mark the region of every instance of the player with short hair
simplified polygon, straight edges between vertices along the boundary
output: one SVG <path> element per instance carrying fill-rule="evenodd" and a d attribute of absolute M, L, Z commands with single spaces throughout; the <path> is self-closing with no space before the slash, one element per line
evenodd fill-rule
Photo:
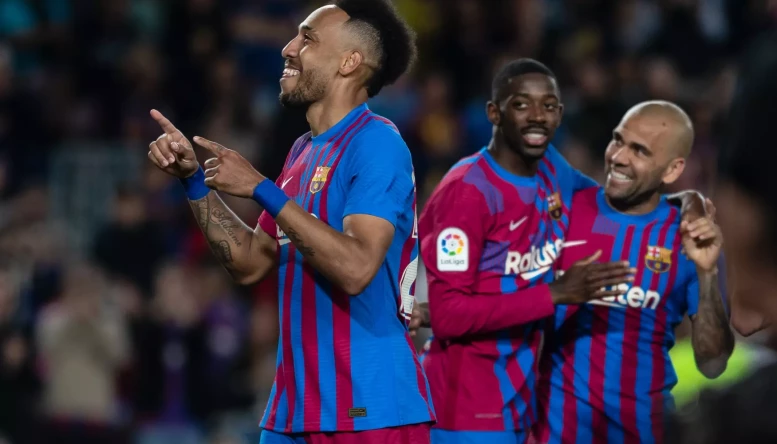
<path fill-rule="evenodd" d="M 674 329 L 688 313 L 692 326 L 692 343 L 698 369 L 712 379 L 722 373 L 733 350 L 734 340 L 725 306 L 725 287 L 718 279 L 718 260 L 721 252 L 722 238 L 720 231 L 708 216 L 693 221 L 683 220 L 678 209 L 670 205 L 661 193 L 663 186 L 674 182 L 682 173 L 693 142 L 693 125 L 683 110 L 670 102 L 651 101 L 638 104 L 628 111 L 614 131 L 612 140 L 605 153 L 606 184 L 579 191 L 574 195 L 566 248 L 557 264 L 562 271 L 596 251 L 604 251 L 603 260 L 626 261 L 637 270 L 634 282 L 617 286 L 618 294 L 576 306 L 558 307 L 545 337 L 538 390 L 541 415 L 533 435 L 540 443 L 568 443 L 579 442 L 646 443 L 663 441 L 665 416 L 673 406 L 670 391 L 677 381 L 668 352 L 674 343 Z"/>
<path fill-rule="evenodd" d="M 338 0 L 309 14 L 282 53 L 287 62 L 280 81 L 282 105 L 304 107 L 311 130 L 294 143 L 276 185 L 264 177 L 236 152 L 196 136 L 194 141 L 215 155 L 200 168 L 189 141 L 161 113 L 151 111 L 166 133 L 151 145 L 149 157 L 161 169 L 182 179 L 195 216 L 217 257 L 238 283 L 249 284 L 262 280 L 277 266 L 280 320 L 277 372 L 267 408 L 261 422 L 263 443 L 429 443 L 429 426 L 435 419 L 426 379 L 415 355 L 406 326 L 416 273 L 418 244 L 415 217 L 415 187 L 410 152 L 393 123 L 369 111 L 365 101 L 399 78 L 409 67 L 415 56 L 414 36 L 388 0 Z M 242 223 L 212 189 L 257 201 L 265 209 L 254 231 Z"/>
<path fill-rule="evenodd" d="M 563 107 L 554 74 L 545 66 L 532 59 L 519 59 L 505 66 L 493 80 L 492 100 L 487 103 L 487 115 L 495 130 L 489 146 L 457 163 L 436 188 L 420 216 L 421 253 L 428 280 L 429 311 L 435 334 L 424 362 L 439 420 L 431 432 L 434 443 L 523 443 L 537 415 L 534 395 L 536 359 L 541 338 L 541 319 L 553 314 L 556 305 L 581 303 L 589 299 L 617 294 L 603 286 L 629 282 L 631 270 L 623 262 L 595 263 L 597 252 L 582 261 L 569 273 L 552 284 L 552 267 L 562 248 L 573 190 L 591 186 L 595 183 L 574 170 L 549 142 L 560 122 Z"/>

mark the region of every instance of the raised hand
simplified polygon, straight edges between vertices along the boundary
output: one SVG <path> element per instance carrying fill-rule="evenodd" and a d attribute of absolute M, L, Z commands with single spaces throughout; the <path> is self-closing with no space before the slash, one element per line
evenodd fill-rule
<path fill-rule="evenodd" d="M 637 270 L 629 267 L 628 261 L 601 263 L 594 262 L 601 256 L 601 249 L 592 255 L 576 263 L 563 273 L 564 274 L 549 285 L 554 304 L 578 304 L 587 302 L 588 300 L 620 295 L 624 291 L 616 289 L 608 290 L 605 287 L 613 287 L 633 281 L 633 275 Z"/>
<path fill-rule="evenodd" d="M 217 156 L 207 160 L 204 164 L 205 168 L 205 183 L 209 188 L 239 197 L 251 197 L 256 186 L 266 178 L 253 168 L 249 161 L 236 152 L 216 143 L 200 137 L 195 137 L 194 142 Z"/>
<path fill-rule="evenodd" d="M 199 164 L 191 144 L 187 138 L 163 115 L 157 109 L 150 112 L 152 118 L 160 125 L 164 133 L 149 145 L 148 158 L 160 169 L 169 174 L 179 178 L 185 178 L 194 174 L 199 168 Z"/>
<path fill-rule="evenodd" d="M 714 223 L 711 217 L 703 217 L 692 222 L 682 221 L 680 229 L 681 229 L 683 246 L 685 252 L 689 259 L 695 263 L 698 269 L 705 271 L 710 271 L 714 269 L 717 263 L 723 244 L 723 238 L 719 226 Z"/>

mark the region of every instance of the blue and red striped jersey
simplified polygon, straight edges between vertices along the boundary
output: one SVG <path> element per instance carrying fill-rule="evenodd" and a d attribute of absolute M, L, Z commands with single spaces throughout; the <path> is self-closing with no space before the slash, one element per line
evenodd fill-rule
<path fill-rule="evenodd" d="M 412 292 L 417 272 L 418 237 L 416 227 L 414 174 L 409 150 L 393 123 L 371 112 L 365 103 L 352 111 L 331 129 L 315 137 L 308 133 L 297 140 L 276 183 L 298 205 L 336 230 L 343 231 L 343 217 L 353 214 L 367 214 L 387 220 L 395 226 L 394 239 L 376 276 L 361 295 L 350 296 L 330 283 L 308 263 L 267 213 L 258 219 L 262 229 L 276 238 L 278 243 L 278 281 L 280 336 L 277 354 L 277 372 L 268 405 L 260 424 L 262 428 L 285 433 L 367 430 L 433 421 L 435 418 L 427 382 L 408 333 L 407 320 L 412 309 Z"/>
<path fill-rule="evenodd" d="M 481 431 L 528 430 L 536 418 L 535 398 L 536 360 L 541 337 L 541 319 L 553 314 L 554 308 L 547 283 L 552 279 L 552 267 L 563 242 L 573 190 L 589 186 L 594 183 L 573 169 L 552 145 L 540 163 L 538 174 L 532 177 L 521 177 L 510 173 L 500 166 L 485 148 L 453 166 L 432 194 L 419 219 L 422 261 L 426 271 L 431 319 L 434 335 L 423 362 L 432 390 L 432 396 L 438 415 L 437 428 L 456 431 Z"/>
<path fill-rule="evenodd" d="M 673 406 L 670 391 L 677 381 L 668 353 L 674 342 L 674 329 L 685 316 L 695 314 L 698 303 L 699 284 L 695 264 L 681 253 L 680 211 L 663 199 L 654 211 L 643 215 L 627 215 L 611 209 L 600 186 L 575 193 L 566 244 L 558 264 L 561 271 L 578 261 L 602 249 L 601 262 L 626 260 L 638 270 L 633 284 L 621 284 L 622 295 L 575 306 L 557 307 L 555 319 L 549 323 L 541 362 L 539 395 L 542 417 L 535 430 L 536 439 L 544 443 L 592 442 L 645 443 L 662 442 L 664 416 Z"/>

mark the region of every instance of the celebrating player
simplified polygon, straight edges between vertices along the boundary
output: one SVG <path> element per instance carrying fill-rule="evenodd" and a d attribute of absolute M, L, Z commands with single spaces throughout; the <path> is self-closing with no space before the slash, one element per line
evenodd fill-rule
<path fill-rule="evenodd" d="M 277 264 L 279 272 L 280 326 L 277 372 L 268 407 L 262 419 L 262 443 L 429 443 L 429 425 L 435 419 L 426 380 L 411 344 L 406 325 L 410 305 L 403 306 L 401 295 L 408 302 L 416 274 L 418 241 L 415 226 L 415 187 L 409 150 L 391 122 L 369 111 L 365 102 L 408 70 L 415 51 L 412 33 L 387 0 L 339 0 L 310 14 L 282 53 L 287 62 L 280 82 L 281 104 L 306 108 L 311 131 L 295 141 L 276 185 L 259 173 L 240 154 L 197 136 L 194 141 L 216 155 L 205 163 L 205 172 L 199 166 L 188 140 L 161 113 L 151 112 L 166 133 L 151 145 L 150 158 L 161 169 L 182 179 L 195 215 L 216 256 L 238 282 L 249 285 L 266 277 Z M 265 210 L 255 231 L 244 225 L 211 189 L 257 201 Z"/>
<path fill-rule="evenodd" d="M 618 294 L 576 306 L 558 307 L 545 341 L 540 369 L 539 394 L 541 417 L 535 428 L 535 438 L 542 443 L 606 442 L 617 443 L 639 443 L 662 442 L 665 415 L 672 406 L 670 391 L 677 381 L 668 353 L 674 342 L 674 329 L 688 312 L 692 323 L 692 343 L 698 369 L 708 377 L 717 377 L 724 369 L 735 344 L 724 305 L 723 290 L 719 284 L 717 266 L 722 244 L 720 231 L 710 218 L 704 217 L 691 222 L 681 220 L 680 213 L 659 194 L 662 187 L 673 182 L 681 175 L 693 141 L 693 129 L 690 119 L 678 106 L 667 102 L 653 101 L 638 104 L 627 112 L 616 129 L 605 154 L 606 184 L 577 192 L 573 198 L 571 222 L 567 236 L 567 245 L 558 263 L 562 271 L 596 251 L 604 251 L 603 260 L 628 261 L 637 271 L 634 282 L 616 287 Z"/>
<path fill-rule="evenodd" d="M 561 119 L 562 109 L 558 87 L 551 71 L 536 60 L 522 59 L 506 65 L 494 80 L 487 116 L 494 126 L 494 135 L 488 147 L 454 166 L 433 193 L 419 220 L 422 258 L 426 268 L 431 319 L 435 336 L 424 362 L 439 420 L 431 435 L 434 443 L 523 443 L 536 416 L 534 394 L 536 358 L 541 336 L 541 319 L 553 314 L 555 305 L 581 303 L 593 298 L 617 295 L 616 290 L 600 290 L 605 286 L 629 282 L 631 270 L 624 262 L 594 263 L 601 253 L 595 253 L 582 260 L 563 277 L 550 285 L 552 266 L 562 248 L 573 190 L 593 186 L 593 182 L 574 170 L 549 143 Z"/>

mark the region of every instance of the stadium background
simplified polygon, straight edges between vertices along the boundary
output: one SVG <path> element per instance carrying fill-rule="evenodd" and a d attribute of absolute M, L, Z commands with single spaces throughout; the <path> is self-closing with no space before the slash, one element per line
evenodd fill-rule
<path fill-rule="evenodd" d="M 264 407 L 274 372 L 277 326 L 275 296 L 261 288 L 236 288 L 212 259 L 177 182 L 154 169 L 146 158 L 147 144 L 161 133 L 147 111 L 160 108 L 189 136 L 200 134 L 241 152 L 269 177 L 276 177 L 292 141 L 308 128 L 302 114 L 283 110 L 277 103 L 281 48 L 316 2 L 293 0 L 0 0 L 0 437 L 0 442 L 65 442 L 216 443 L 257 442 L 256 422 Z M 716 153 L 720 145 L 722 124 L 735 86 L 737 60 L 744 47 L 777 19 L 777 0 L 395 0 L 419 35 L 420 58 L 413 73 L 369 103 L 371 108 L 396 122 L 413 152 L 421 205 L 452 162 L 487 143 L 491 131 L 483 111 L 493 71 L 504 61 L 521 56 L 537 57 L 557 72 L 567 110 L 555 142 L 571 162 L 595 178 L 600 178 L 601 158 L 615 124 L 627 107 L 643 99 L 668 99 L 683 105 L 697 125 L 694 152 L 678 188 L 695 188 L 710 194 L 716 183 Z M 730 366 L 728 378 L 769 358 L 769 332 L 744 345 Z M 689 349 L 679 346 L 675 357 L 681 371 L 680 401 L 691 399 L 696 388 Z M 228 200 L 246 222 L 253 224 L 259 214 L 253 201 Z"/>

